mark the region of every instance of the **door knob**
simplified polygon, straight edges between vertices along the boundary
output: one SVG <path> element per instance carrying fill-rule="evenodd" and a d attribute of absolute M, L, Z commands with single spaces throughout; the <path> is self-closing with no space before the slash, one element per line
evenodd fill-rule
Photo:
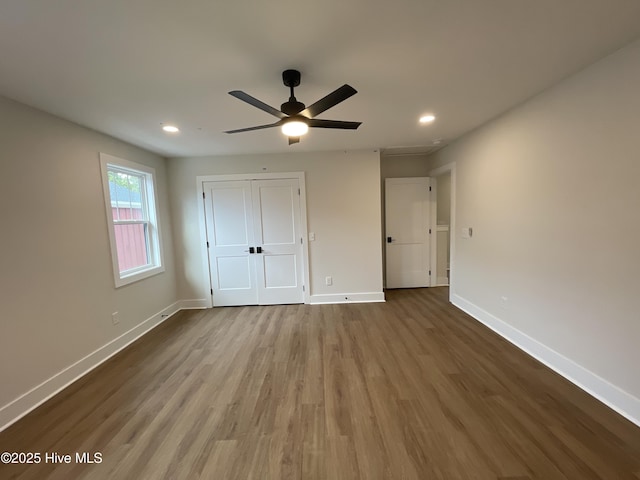
<path fill-rule="evenodd" d="M 257 252 L 258 254 L 263 253 L 262 251 L 262 247 L 258 246 L 257 248 Z"/>
<path fill-rule="evenodd" d="M 388 236 L 387 239 L 387 243 L 392 243 L 393 240 L 391 236 Z"/>

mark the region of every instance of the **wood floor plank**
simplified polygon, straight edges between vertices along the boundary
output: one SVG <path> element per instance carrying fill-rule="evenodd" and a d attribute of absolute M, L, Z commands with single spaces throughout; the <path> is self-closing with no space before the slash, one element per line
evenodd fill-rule
<path fill-rule="evenodd" d="M 0 434 L 0 451 L 72 454 L 76 452 L 102 453 L 102 463 L 15 465 L 0 464 L 0 479 L 135 479 L 324 480 L 476 479 L 481 480 L 640 480 L 640 429 L 448 303 L 446 288 L 388 291 L 386 304 L 365 304 L 235 307 L 180 312 Z"/>

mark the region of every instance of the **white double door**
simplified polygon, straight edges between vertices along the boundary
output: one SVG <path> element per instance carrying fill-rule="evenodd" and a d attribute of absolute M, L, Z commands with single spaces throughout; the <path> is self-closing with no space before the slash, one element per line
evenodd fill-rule
<path fill-rule="evenodd" d="M 264 180 L 218 181 L 204 183 L 204 197 L 210 273 L 214 306 L 255 305 L 300 303 L 304 302 L 303 283 L 303 253 L 302 246 L 299 179 L 266 179 Z"/>

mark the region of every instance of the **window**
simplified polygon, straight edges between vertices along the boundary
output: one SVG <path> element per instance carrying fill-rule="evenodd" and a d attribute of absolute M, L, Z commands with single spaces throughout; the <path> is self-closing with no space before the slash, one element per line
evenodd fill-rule
<path fill-rule="evenodd" d="M 155 195 L 155 169 L 105 154 L 100 154 L 101 167 L 114 273 L 116 288 L 164 271 Z"/>

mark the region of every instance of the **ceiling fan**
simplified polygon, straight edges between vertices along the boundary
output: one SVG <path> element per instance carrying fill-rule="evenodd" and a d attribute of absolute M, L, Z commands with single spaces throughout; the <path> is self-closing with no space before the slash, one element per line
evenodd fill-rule
<path fill-rule="evenodd" d="M 228 93 L 233 96 L 280 119 L 275 123 L 227 131 L 225 133 L 231 134 L 275 127 L 281 127 L 284 134 L 288 136 L 289 145 L 298 143 L 303 135 L 311 128 L 357 129 L 362 122 L 341 121 L 320 119 L 313 118 L 321 113 L 349 98 L 357 92 L 354 88 L 346 84 L 340 87 L 308 107 L 297 100 L 294 94 L 294 87 L 299 86 L 301 75 L 299 71 L 290 69 L 283 71 L 282 76 L 284 85 L 290 88 L 290 97 L 288 101 L 282 104 L 280 110 L 270 106 L 242 91 L 235 90 Z"/>

